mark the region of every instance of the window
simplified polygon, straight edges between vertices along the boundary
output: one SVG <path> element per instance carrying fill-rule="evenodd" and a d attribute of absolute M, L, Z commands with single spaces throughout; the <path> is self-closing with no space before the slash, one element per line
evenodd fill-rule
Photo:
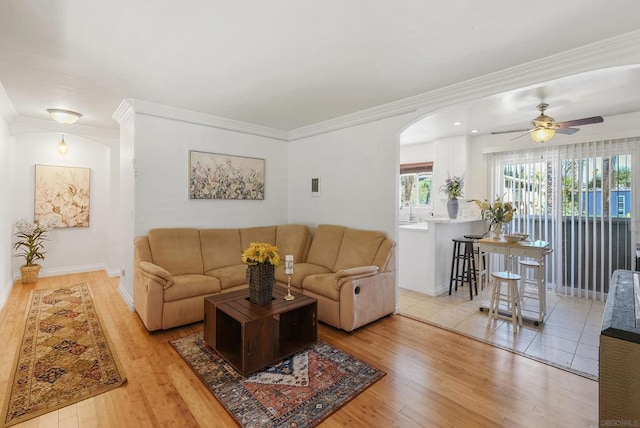
<path fill-rule="evenodd" d="M 432 203 L 432 172 L 433 166 L 432 162 L 423 162 L 425 163 L 402 164 L 400 167 L 400 206 L 413 206 L 428 205 Z"/>
<path fill-rule="evenodd" d="M 582 158 L 564 159 L 561 164 L 563 178 L 562 183 L 562 192 L 563 214 L 570 216 L 580 215 L 598 217 L 608 216 L 617 217 L 623 217 L 630 216 L 628 200 L 631 196 L 631 156 L 624 154 L 611 156 L 591 156 Z"/>
<path fill-rule="evenodd" d="M 615 269 L 630 269 L 631 254 L 633 206 L 632 166 L 637 155 L 639 138 L 624 140 L 614 140 L 541 148 L 537 150 L 496 154 L 493 158 L 493 170 L 492 193 L 514 204 L 517 209 L 514 219 L 509 225 L 512 231 L 525 231 L 533 238 L 550 242 L 554 250 L 547 260 L 547 283 L 556 285 L 556 290 L 572 295 L 603 299 L 608 291 L 609 279 Z"/>

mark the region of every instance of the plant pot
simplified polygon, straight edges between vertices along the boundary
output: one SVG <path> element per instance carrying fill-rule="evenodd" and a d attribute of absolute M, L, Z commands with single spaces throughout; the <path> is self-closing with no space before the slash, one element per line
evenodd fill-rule
<path fill-rule="evenodd" d="M 250 265 L 247 269 L 247 280 L 249 284 L 249 299 L 252 303 L 262 305 L 272 301 L 272 296 L 275 279 L 275 266 L 268 264 L 259 264 L 257 265 Z"/>
<path fill-rule="evenodd" d="M 458 214 L 459 204 L 459 202 L 457 198 L 451 198 L 447 200 L 447 209 L 448 215 L 450 219 L 456 219 Z"/>
<path fill-rule="evenodd" d="M 21 282 L 24 284 L 32 284 L 37 282 L 38 277 L 41 266 L 37 264 L 29 266 L 24 265 L 20 267 L 21 277 Z"/>

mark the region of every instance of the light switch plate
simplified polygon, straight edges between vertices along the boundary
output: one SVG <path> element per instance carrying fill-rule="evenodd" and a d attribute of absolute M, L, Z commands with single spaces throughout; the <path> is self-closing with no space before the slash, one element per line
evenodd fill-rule
<path fill-rule="evenodd" d="M 319 197 L 320 195 L 320 178 L 318 177 L 313 177 L 311 180 L 311 193 L 312 197 Z"/>

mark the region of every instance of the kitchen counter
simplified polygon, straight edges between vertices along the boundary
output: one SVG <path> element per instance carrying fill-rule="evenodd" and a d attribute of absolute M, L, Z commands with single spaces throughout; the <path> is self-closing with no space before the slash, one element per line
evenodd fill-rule
<path fill-rule="evenodd" d="M 398 276 L 399 287 L 415 291 L 432 296 L 436 296 L 448 292 L 452 252 L 453 246 L 452 239 L 469 234 L 484 234 L 487 230 L 487 221 L 476 218 L 460 218 L 453 220 L 441 217 L 435 217 L 423 222 L 399 225 L 398 255 L 399 259 Z"/>
<path fill-rule="evenodd" d="M 481 219 L 473 217 L 451 219 L 447 217 L 429 217 L 419 222 L 409 222 L 405 223 L 401 222 L 399 227 L 402 229 L 417 230 L 429 230 L 429 224 L 456 224 L 469 223 L 474 222 L 481 221 Z"/>
<path fill-rule="evenodd" d="M 451 219 L 447 217 L 427 217 L 424 221 L 428 223 L 437 223 L 450 224 L 467 223 L 479 221 L 483 221 L 477 217 L 465 217 L 463 218 L 459 217 L 455 219 Z"/>

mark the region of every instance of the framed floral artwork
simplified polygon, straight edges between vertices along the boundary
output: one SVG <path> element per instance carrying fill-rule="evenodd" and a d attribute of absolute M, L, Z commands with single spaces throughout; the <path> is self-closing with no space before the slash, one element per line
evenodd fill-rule
<path fill-rule="evenodd" d="M 196 151 L 189 151 L 189 199 L 231 199 L 264 200 L 265 176 L 265 159 L 218 154 Z"/>
<path fill-rule="evenodd" d="M 89 227 L 90 181 L 90 168 L 78 167 L 35 165 L 35 190 L 34 217 L 35 221 L 53 225 L 60 228 L 75 227 Z"/>

